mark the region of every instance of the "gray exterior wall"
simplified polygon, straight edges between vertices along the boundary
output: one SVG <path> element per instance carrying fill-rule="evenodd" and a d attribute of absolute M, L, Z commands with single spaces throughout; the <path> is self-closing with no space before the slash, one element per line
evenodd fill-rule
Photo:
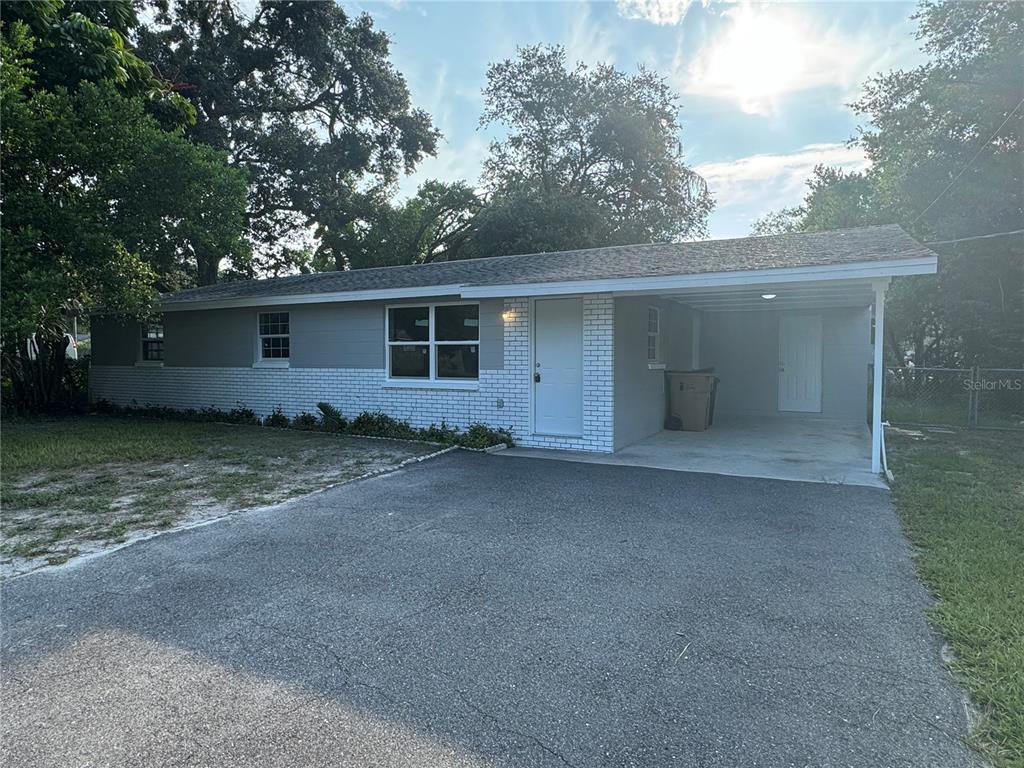
<path fill-rule="evenodd" d="M 290 366 L 296 368 L 334 368 L 361 369 L 385 367 L 384 342 L 385 302 L 355 302 L 349 303 L 287 305 L 269 307 L 169 312 L 164 315 L 164 367 L 251 367 L 256 359 L 257 314 L 261 311 L 286 311 L 290 313 L 291 335 Z M 140 329 L 138 323 L 109 316 L 92 318 L 93 363 L 99 365 L 132 365 L 138 360 L 140 348 Z M 503 303 L 499 298 L 480 301 L 480 368 L 499 371 L 504 368 Z M 388 303 L 416 304 L 433 301 L 444 301 L 444 297 Z"/>
<path fill-rule="evenodd" d="M 511 429 L 520 443 L 529 446 L 608 452 L 613 448 L 613 361 L 614 301 L 607 293 L 583 297 L 583 429 L 579 437 L 534 434 L 531 406 L 533 379 L 531 347 L 533 303 L 526 296 L 485 303 L 481 335 L 492 359 L 504 348 L 502 368 L 481 368 L 478 382 L 389 382 L 384 368 L 244 366 L 137 366 L 131 358 L 122 365 L 100 364 L 90 366 L 90 398 L 127 406 L 160 406 L 183 409 L 251 407 L 261 418 L 279 408 L 289 416 L 315 411 L 317 402 L 328 401 L 350 417 L 365 411 L 380 411 L 419 427 L 443 423 L 463 428 L 477 422 Z M 204 333 L 219 335 L 215 322 L 222 316 L 214 314 L 199 325 Z M 495 343 L 496 324 L 501 323 L 501 346 Z M 384 343 L 382 319 L 377 338 L 382 350 Z M 255 331 L 255 313 L 242 313 L 249 318 Z M 311 317 L 303 307 L 301 323 Z M 253 332 L 246 346 L 256 345 Z M 127 342 L 121 346 L 130 351 L 135 345 Z M 378 305 L 379 316 L 383 317 L 383 305 Z M 116 340 L 108 333 L 106 341 Z"/>
<path fill-rule="evenodd" d="M 137 321 L 116 315 L 93 315 L 90 320 L 91 365 L 133 365 L 139 360 L 141 353 L 141 327 Z"/>
<path fill-rule="evenodd" d="M 713 312 L 704 314 L 701 329 L 701 367 L 713 366 L 720 379 L 716 404 L 716 415 L 779 415 L 778 406 L 779 311 L 758 312 Z M 865 419 L 867 410 L 867 366 L 871 358 L 869 308 L 844 308 L 803 313 L 821 315 L 823 322 L 822 410 L 819 417 L 842 419 Z"/>
<path fill-rule="evenodd" d="M 663 369 L 649 367 L 647 356 L 647 307 L 656 306 L 661 310 L 661 362 L 669 370 L 684 370 L 690 367 L 692 324 L 691 311 L 673 302 L 642 297 L 629 297 L 615 299 L 614 354 L 614 446 L 618 449 L 656 433 L 662 429 L 665 415 L 665 377 Z"/>
<path fill-rule="evenodd" d="M 181 312 L 167 313 L 163 316 L 164 334 L 164 365 L 168 367 L 250 367 L 254 361 L 256 324 L 255 312 L 244 309 L 225 309 L 194 312 Z"/>

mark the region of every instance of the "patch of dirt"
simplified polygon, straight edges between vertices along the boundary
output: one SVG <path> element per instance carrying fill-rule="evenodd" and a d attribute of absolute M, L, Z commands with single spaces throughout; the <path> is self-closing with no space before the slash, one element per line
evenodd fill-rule
<path fill-rule="evenodd" d="M 217 446 L 209 456 L 178 462 L 116 462 L 84 468 L 73 473 L 37 471 L 5 482 L 3 493 L 3 517 L 0 523 L 0 578 L 6 578 L 124 544 L 130 540 L 294 498 L 350 479 L 392 468 L 409 459 L 439 450 L 432 444 L 350 438 L 326 438 L 302 445 L 290 444 L 268 455 Z"/>

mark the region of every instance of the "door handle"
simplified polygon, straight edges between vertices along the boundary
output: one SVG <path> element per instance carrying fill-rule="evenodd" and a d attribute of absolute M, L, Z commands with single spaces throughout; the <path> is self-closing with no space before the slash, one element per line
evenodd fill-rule
<path fill-rule="evenodd" d="M 541 379 L 541 375 L 539 372 L 535 372 L 533 377 L 535 383 L 540 383 Z"/>

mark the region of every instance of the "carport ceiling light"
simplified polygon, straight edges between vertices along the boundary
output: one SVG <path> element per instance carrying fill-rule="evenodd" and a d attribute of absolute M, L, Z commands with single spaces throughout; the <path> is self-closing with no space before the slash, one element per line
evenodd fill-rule
<path fill-rule="evenodd" d="M 766 294 L 761 294 L 761 298 L 764 299 L 768 300 L 775 299 L 777 295 L 778 294 L 770 293 L 764 293 Z"/>

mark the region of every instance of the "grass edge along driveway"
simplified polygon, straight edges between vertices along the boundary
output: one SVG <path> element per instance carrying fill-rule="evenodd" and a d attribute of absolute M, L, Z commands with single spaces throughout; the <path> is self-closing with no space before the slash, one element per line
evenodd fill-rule
<path fill-rule="evenodd" d="M 977 711 L 972 736 L 974 746 L 999 767 L 1024 766 L 1024 436 L 1019 432 L 922 432 L 893 433 L 888 440 L 895 479 L 892 496 L 906 533 L 916 550 L 915 565 L 920 578 L 937 599 L 929 612 L 931 621 L 945 635 L 954 654 L 952 670 L 971 698 Z"/>

